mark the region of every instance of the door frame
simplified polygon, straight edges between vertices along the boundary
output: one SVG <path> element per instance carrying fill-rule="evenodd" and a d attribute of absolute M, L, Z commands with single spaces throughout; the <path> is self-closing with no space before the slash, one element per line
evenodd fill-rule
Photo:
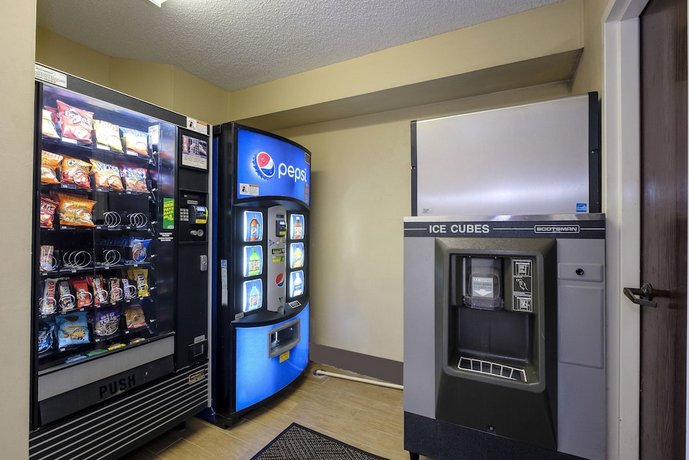
<path fill-rule="evenodd" d="M 639 458 L 640 322 L 640 308 L 622 296 L 623 286 L 640 286 L 640 57 L 640 15 L 649 0 L 610 0 L 603 18 L 603 132 L 605 181 L 604 185 L 605 209 L 607 220 L 606 256 L 607 262 L 607 306 L 608 418 L 608 459 Z"/>
<path fill-rule="evenodd" d="M 622 287 L 627 286 L 638 287 L 640 283 L 640 96 L 640 16 L 649 0 L 610 0 L 603 18 L 604 60 L 603 107 L 603 135 L 605 162 L 605 176 L 604 189 L 607 220 L 607 323 L 608 395 L 608 459 L 639 458 L 640 325 L 640 307 L 633 304 L 622 296 Z M 689 420 L 689 396 L 686 413 Z M 685 456 L 689 457 L 688 441 Z"/>

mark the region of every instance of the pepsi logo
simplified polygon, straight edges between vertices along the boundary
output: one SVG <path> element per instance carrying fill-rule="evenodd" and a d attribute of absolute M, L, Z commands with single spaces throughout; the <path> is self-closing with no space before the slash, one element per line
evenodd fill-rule
<path fill-rule="evenodd" d="M 255 169 L 259 176 L 263 179 L 269 179 L 273 177 L 276 169 L 275 164 L 271 156 L 266 152 L 260 152 L 256 154 L 253 160 Z"/>
<path fill-rule="evenodd" d="M 283 287 L 285 282 L 285 278 L 284 273 L 279 273 L 275 278 L 275 284 L 279 287 Z"/>

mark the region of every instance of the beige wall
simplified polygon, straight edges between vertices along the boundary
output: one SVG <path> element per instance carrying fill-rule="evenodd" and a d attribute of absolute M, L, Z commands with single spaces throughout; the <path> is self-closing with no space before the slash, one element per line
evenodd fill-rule
<path fill-rule="evenodd" d="M 499 93 L 372 115 L 284 130 L 278 133 L 303 145 L 313 152 L 312 164 L 313 180 L 311 262 L 312 341 L 319 344 L 402 362 L 403 286 L 403 217 L 410 215 L 410 120 L 419 119 L 566 96 L 570 94 L 566 82 Z"/>
<path fill-rule="evenodd" d="M 473 72 L 573 50 L 584 46 L 582 24 L 583 16 L 583 0 L 567 0 L 544 7 L 391 48 L 339 63 L 294 75 L 231 93 L 229 112 L 231 119 L 236 120 L 354 97 Z"/>
<path fill-rule="evenodd" d="M 583 2 L 584 28 L 584 41 L 586 45 L 579 65 L 573 81 L 572 90 L 574 94 L 582 94 L 591 91 L 597 91 L 602 94 L 603 66 L 603 15 L 609 1 L 607 0 L 587 0 Z"/>
<path fill-rule="evenodd" d="M 3 58 L 3 69 L 0 73 L 0 100 L 3 108 L 0 112 L 0 175 L 2 190 L 0 194 L 0 209 L 3 236 L 0 240 L 0 252 L 3 262 L 0 266 L 0 359 L 4 374 L 0 381 L 0 446 L 2 459 L 27 459 L 29 402 L 30 326 L 31 241 L 32 207 L 33 115 L 34 37 L 36 1 L 32 0 L 5 2 L 0 20 L 0 46 Z"/>
<path fill-rule="evenodd" d="M 173 111 L 214 124 L 220 123 L 228 120 L 228 92 L 175 66 L 129 59 L 110 57 L 40 27 L 36 31 L 36 61 L 85 79 L 111 88 Z"/>

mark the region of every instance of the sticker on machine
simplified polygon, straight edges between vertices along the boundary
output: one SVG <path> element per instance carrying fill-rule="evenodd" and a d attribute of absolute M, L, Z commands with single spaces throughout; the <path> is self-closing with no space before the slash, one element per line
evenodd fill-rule
<path fill-rule="evenodd" d="M 241 183 L 239 184 L 240 194 L 242 195 L 255 196 L 259 196 L 259 185 L 255 184 L 251 184 Z"/>
<path fill-rule="evenodd" d="M 290 351 L 286 351 L 279 356 L 279 362 L 282 363 L 288 360 L 290 356 Z"/>

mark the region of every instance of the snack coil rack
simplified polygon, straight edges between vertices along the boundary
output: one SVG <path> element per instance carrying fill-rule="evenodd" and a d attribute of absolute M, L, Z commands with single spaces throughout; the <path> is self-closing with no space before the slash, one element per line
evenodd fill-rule
<path fill-rule="evenodd" d="M 44 85 L 36 168 L 36 234 L 33 308 L 35 315 L 37 370 L 40 375 L 154 341 L 174 334 L 172 305 L 159 306 L 158 295 L 159 274 L 157 270 L 159 251 L 157 240 L 161 227 L 161 185 L 174 183 L 174 165 L 165 166 L 159 152 L 175 151 L 174 135 L 165 137 L 159 122 L 149 117 L 60 88 Z"/>

